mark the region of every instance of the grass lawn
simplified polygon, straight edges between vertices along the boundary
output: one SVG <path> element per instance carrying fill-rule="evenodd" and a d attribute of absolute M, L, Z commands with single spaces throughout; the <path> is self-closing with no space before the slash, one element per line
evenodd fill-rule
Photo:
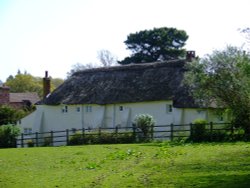
<path fill-rule="evenodd" d="M 228 188 L 235 187 L 239 188 L 250 187 L 250 143 L 238 143 L 208 144 L 195 144 L 173 145 L 166 143 L 138 144 L 110 145 L 100 145 L 53 147 L 2 149 L 0 151 L 0 188 L 6 188 L 19 187 L 23 188 L 70 187 L 118 187 L 202 187 L 226 187 Z"/>

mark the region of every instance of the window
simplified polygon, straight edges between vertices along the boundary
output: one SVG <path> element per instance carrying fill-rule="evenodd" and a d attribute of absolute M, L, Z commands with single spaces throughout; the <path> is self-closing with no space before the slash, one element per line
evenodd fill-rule
<path fill-rule="evenodd" d="M 80 112 L 80 107 L 76 107 L 76 111 L 79 112 Z"/>
<path fill-rule="evenodd" d="M 88 106 L 90 105 L 86 106 L 86 112 L 89 113 L 87 112 L 92 112 L 92 106 Z"/>
<path fill-rule="evenodd" d="M 173 109 L 171 104 L 167 104 L 166 107 L 166 112 L 168 113 L 170 113 L 174 110 Z"/>
<path fill-rule="evenodd" d="M 222 111 L 221 113 L 219 113 L 217 117 L 218 121 L 224 121 L 223 115 Z"/>
<path fill-rule="evenodd" d="M 123 111 L 123 106 L 119 106 L 119 110 L 122 111 Z"/>
<path fill-rule="evenodd" d="M 68 106 L 64 106 L 61 111 L 63 112 L 61 113 L 67 113 L 68 111 Z"/>
<path fill-rule="evenodd" d="M 32 128 L 24 128 L 24 134 L 31 134 L 32 132 Z"/>
<path fill-rule="evenodd" d="M 219 122 L 220 121 L 224 121 L 223 116 L 222 115 L 218 117 Z"/>
<path fill-rule="evenodd" d="M 205 114 L 205 111 L 203 110 L 197 110 L 197 113 L 200 114 Z"/>

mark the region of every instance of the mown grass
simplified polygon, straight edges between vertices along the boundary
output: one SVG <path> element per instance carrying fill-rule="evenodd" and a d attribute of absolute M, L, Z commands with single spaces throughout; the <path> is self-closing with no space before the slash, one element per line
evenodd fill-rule
<path fill-rule="evenodd" d="M 83 146 L 61 147 L 24 148 L 16 149 L 0 149 L 0 186 L 5 188 L 20 187 L 24 188 L 29 187 L 120 187 L 221 187 L 225 187 L 229 188 L 234 187 L 249 187 L 250 183 L 250 143 L 241 143 L 207 144 L 193 144 L 173 145 L 169 143 L 136 144 L 122 145 L 93 145 Z"/>

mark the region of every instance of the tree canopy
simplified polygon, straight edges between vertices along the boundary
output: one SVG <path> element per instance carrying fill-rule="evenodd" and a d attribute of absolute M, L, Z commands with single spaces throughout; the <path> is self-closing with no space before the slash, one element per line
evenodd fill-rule
<path fill-rule="evenodd" d="M 3 125 L 11 124 L 15 124 L 17 120 L 18 120 L 24 117 L 24 116 L 28 113 L 23 110 L 18 110 L 6 105 L 0 105 L 0 126 Z"/>
<path fill-rule="evenodd" d="M 98 51 L 97 52 L 97 57 L 100 62 L 101 63 L 90 63 L 84 64 L 78 63 L 74 64 L 69 72 L 67 72 L 67 78 L 68 78 L 74 74 L 76 72 L 88 69 L 91 69 L 101 67 L 108 67 L 112 66 L 117 65 L 117 57 L 110 52 L 109 50 L 103 50 L 105 49 Z"/>
<path fill-rule="evenodd" d="M 220 51 L 215 51 L 211 54 L 202 59 L 194 61 L 187 66 L 188 70 L 185 76 L 185 82 L 189 87 L 193 96 L 204 104 L 209 104 L 214 103 L 219 107 L 226 108 L 230 110 L 232 114 L 232 121 L 236 126 L 240 126 L 244 129 L 246 134 L 250 135 L 250 55 L 246 53 L 242 50 L 235 47 L 228 47 L 224 50 Z"/>
<path fill-rule="evenodd" d="M 108 50 L 101 50 L 96 53 L 98 53 L 97 57 L 102 65 L 104 67 L 108 67 L 114 65 L 118 64 L 117 63 L 117 58 Z"/>
<path fill-rule="evenodd" d="M 5 85 L 9 86 L 10 87 L 10 91 L 14 93 L 17 93 L 22 92 L 20 93 L 27 92 L 34 92 L 38 93 L 39 96 L 42 97 L 43 87 L 42 77 L 35 77 L 30 74 L 26 73 L 21 73 L 19 70 L 17 74 L 13 77 L 11 74 L 7 79 Z M 63 79 L 57 78 L 53 79 L 52 77 L 51 82 L 51 90 L 55 89 L 57 87 L 61 84 L 63 83 Z"/>
<path fill-rule="evenodd" d="M 145 30 L 135 33 L 129 34 L 125 43 L 128 49 L 132 51 L 132 55 L 130 57 L 126 57 L 124 60 L 117 62 L 120 64 L 141 63 L 144 63 L 158 61 L 162 61 L 174 59 L 177 59 L 185 56 L 185 51 L 183 48 L 188 37 L 188 36 L 184 30 L 178 30 L 175 28 L 171 28 L 164 27 L 160 28 L 155 28 L 151 30 Z"/>

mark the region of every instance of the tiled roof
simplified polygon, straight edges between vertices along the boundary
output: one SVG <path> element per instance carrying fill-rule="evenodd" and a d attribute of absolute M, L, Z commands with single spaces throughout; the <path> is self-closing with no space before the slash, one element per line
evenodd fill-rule
<path fill-rule="evenodd" d="M 28 93 L 10 93 L 10 103 L 18 103 L 22 102 L 26 100 L 29 101 L 33 104 L 34 104 L 40 100 L 40 99 L 37 93 L 33 92 L 28 92 L 30 93 L 26 92 Z"/>

